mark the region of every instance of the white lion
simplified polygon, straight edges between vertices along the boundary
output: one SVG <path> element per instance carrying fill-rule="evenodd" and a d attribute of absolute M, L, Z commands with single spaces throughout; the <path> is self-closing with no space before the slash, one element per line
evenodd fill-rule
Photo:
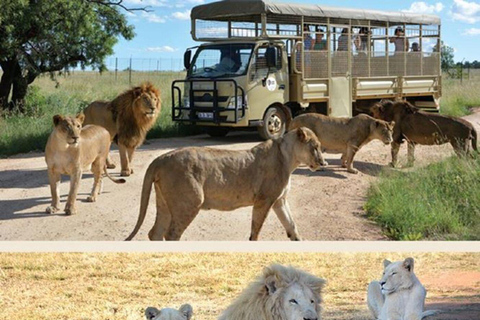
<path fill-rule="evenodd" d="M 154 307 L 148 307 L 145 311 L 145 315 L 147 320 L 190 320 L 192 316 L 193 312 L 191 305 L 185 304 L 180 307 L 180 309 L 178 310 L 170 308 L 165 308 L 160 310 Z"/>
<path fill-rule="evenodd" d="M 264 269 L 263 274 L 247 287 L 243 292 L 223 313 L 218 320 L 317 320 L 321 319 L 320 311 L 321 293 L 326 281 L 303 271 L 291 267 L 287 267 L 280 265 L 273 265 Z"/>
<path fill-rule="evenodd" d="M 368 289 L 367 300 L 368 306 L 374 317 L 379 320 L 420 320 L 437 313 L 435 310 L 424 311 L 424 307 L 426 291 L 414 273 L 414 258 L 408 258 L 403 261 L 393 262 L 384 259 L 384 272 L 381 281 L 373 281 L 369 284 Z"/>

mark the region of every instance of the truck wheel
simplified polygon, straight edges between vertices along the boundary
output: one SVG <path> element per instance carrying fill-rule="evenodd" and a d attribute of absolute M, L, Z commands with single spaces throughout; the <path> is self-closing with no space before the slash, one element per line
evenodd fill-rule
<path fill-rule="evenodd" d="M 205 127 L 205 130 L 208 135 L 212 137 L 225 137 L 228 133 L 230 130 L 231 129 L 227 127 L 223 127 L 217 126 L 219 127 L 215 127 L 211 126 L 213 127 Z"/>
<path fill-rule="evenodd" d="M 281 108 L 277 107 L 270 107 L 266 112 L 263 119 L 264 125 L 259 127 L 258 128 L 258 132 L 262 139 L 266 140 L 271 139 L 275 139 L 281 137 L 285 133 L 286 127 L 286 117 L 285 113 Z"/>

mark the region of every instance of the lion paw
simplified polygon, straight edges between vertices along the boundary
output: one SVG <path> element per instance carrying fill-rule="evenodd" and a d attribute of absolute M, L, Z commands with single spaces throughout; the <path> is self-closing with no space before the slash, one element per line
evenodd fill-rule
<path fill-rule="evenodd" d="M 88 196 L 86 200 L 88 201 L 86 202 L 95 202 L 96 201 L 96 197 L 94 196 Z"/>
<path fill-rule="evenodd" d="M 77 214 L 77 210 L 75 208 L 69 207 L 71 208 L 65 208 L 65 211 L 66 215 L 73 215 Z"/>
<path fill-rule="evenodd" d="M 120 175 L 125 177 L 126 176 L 130 176 L 131 174 L 131 170 L 121 170 L 121 174 Z"/>
<path fill-rule="evenodd" d="M 349 168 L 348 170 L 347 168 L 347 172 L 354 174 L 357 174 L 358 172 L 358 170 L 353 168 Z"/>
<path fill-rule="evenodd" d="M 116 164 L 114 163 L 107 163 L 107 169 L 115 169 L 116 168 Z"/>
<path fill-rule="evenodd" d="M 58 208 L 54 206 L 50 206 L 46 208 L 46 212 L 50 214 L 57 213 L 55 212 L 59 211 L 59 208 Z"/>

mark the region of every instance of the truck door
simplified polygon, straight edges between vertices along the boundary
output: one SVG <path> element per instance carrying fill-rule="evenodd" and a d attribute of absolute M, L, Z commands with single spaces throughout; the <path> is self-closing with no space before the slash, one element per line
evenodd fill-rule
<path fill-rule="evenodd" d="M 352 82 L 351 73 L 352 39 L 349 26 L 336 25 L 331 27 L 330 47 L 331 53 L 331 78 L 329 82 L 329 116 L 348 117 L 352 117 Z"/>

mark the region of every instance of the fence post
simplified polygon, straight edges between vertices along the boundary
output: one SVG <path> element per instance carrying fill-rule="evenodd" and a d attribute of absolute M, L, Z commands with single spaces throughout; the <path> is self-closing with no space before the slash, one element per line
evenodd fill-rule
<path fill-rule="evenodd" d="M 131 85 L 132 68 L 132 58 L 130 58 L 129 71 L 129 85 Z"/>
<path fill-rule="evenodd" d="M 116 57 L 115 60 L 115 81 L 117 81 L 118 73 L 118 57 Z"/>

